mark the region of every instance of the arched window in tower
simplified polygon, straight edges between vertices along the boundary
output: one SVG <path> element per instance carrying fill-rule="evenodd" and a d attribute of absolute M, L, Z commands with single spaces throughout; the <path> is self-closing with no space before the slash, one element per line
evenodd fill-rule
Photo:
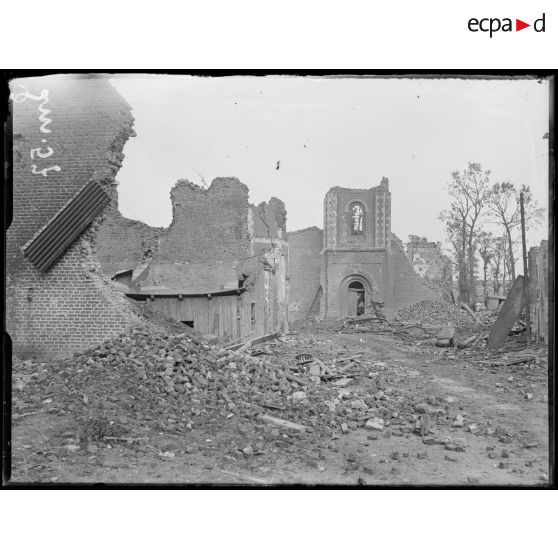
<path fill-rule="evenodd" d="M 350 230 L 352 235 L 364 235 L 364 207 L 362 203 L 358 202 L 353 202 L 350 207 Z"/>

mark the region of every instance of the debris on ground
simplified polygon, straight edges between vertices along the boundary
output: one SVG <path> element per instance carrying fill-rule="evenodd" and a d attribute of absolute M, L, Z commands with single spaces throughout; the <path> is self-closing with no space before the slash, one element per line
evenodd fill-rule
<path fill-rule="evenodd" d="M 517 444 L 526 452 L 538 445 L 528 433 L 510 431 L 492 419 L 468 412 L 459 394 L 433 389 L 428 363 L 433 360 L 453 366 L 474 367 L 493 380 L 487 389 L 496 394 L 505 393 L 530 406 L 541 400 L 548 354 L 541 345 L 528 349 L 487 351 L 481 332 L 460 349 L 435 347 L 436 332 L 427 325 L 418 327 L 429 335 L 425 339 L 409 334 L 389 335 L 391 350 L 399 351 L 400 359 L 377 352 L 386 339 L 369 332 L 348 336 L 327 332 L 298 332 L 273 336 L 241 351 L 211 345 L 184 328 L 168 331 L 139 327 L 69 359 L 44 363 L 13 359 L 13 425 L 37 418 L 60 426 L 44 432 L 40 422 L 35 422 L 41 452 L 14 464 L 37 474 L 62 460 L 86 459 L 110 470 L 118 460 L 115 451 L 130 451 L 140 459 L 150 455 L 164 463 L 177 462 L 185 456 L 199 455 L 212 460 L 211 468 L 239 481 L 256 476 L 225 472 L 231 466 L 251 467 L 254 462 L 272 467 L 279 455 L 314 461 L 324 451 L 339 451 L 338 443 L 360 433 L 366 444 L 374 445 L 391 439 L 429 445 L 447 452 L 469 454 L 463 439 L 457 435 L 489 438 L 501 444 Z M 409 451 L 403 447 L 397 450 L 401 456 Z M 358 459 L 349 466 L 360 467 Z M 467 314 L 456 308 L 467 319 Z"/>

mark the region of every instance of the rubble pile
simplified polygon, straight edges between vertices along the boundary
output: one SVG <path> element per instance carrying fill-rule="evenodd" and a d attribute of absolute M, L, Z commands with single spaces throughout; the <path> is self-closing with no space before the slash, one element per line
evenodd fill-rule
<path fill-rule="evenodd" d="M 357 428 L 363 428 L 386 435 L 430 434 L 430 425 L 453 423 L 458 413 L 455 403 L 399 389 L 399 385 L 407 378 L 407 371 L 396 365 L 373 361 L 369 355 L 344 356 L 338 344 L 321 341 L 320 355 L 325 362 L 317 360 L 305 371 L 296 371 L 294 355 L 301 350 L 298 340 L 275 341 L 263 358 L 216 348 L 192 338 L 186 333 L 158 333 L 139 327 L 91 350 L 62 361 L 43 363 L 14 360 L 14 417 L 41 412 L 65 416 L 75 421 L 74 439 L 80 444 L 127 441 L 162 433 L 186 434 L 193 431 L 206 432 L 214 427 L 224 432 L 230 424 L 243 424 L 242 433 L 246 444 L 265 438 L 277 444 L 285 443 L 285 438 L 305 436 L 319 444 Z M 282 359 L 269 355 L 276 344 L 282 345 Z"/>
<path fill-rule="evenodd" d="M 451 323 L 458 327 L 470 327 L 474 322 L 472 318 L 464 311 L 456 306 L 447 303 L 436 301 L 423 301 L 412 305 L 397 312 L 394 316 L 394 321 L 404 323 L 411 322 L 430 325 L 443 325 Z"/>
<path fill-rule="evenodd" d="M 109 419 L 126 431 L 126 426 L 136 421 L 144 425 L 177 432 L 202 421 L 201 415 L 212 413 L 223 418 L 232 413 L 251 416 L 258 411 L 258 401 L 268 393 L 288 395 L 294 390 L 280 368 L 263 365 L 261 361 L 253 357 L 211 347 L 185 333 L 158 333 L 146 328 L 135 328 L 130 332 L 70 359 L 46 363 L 33 363 L 14 360 L 14 376 L 17 380 L 14 401 L 15 410 L 24 412 L 34 405 L 46 405 L 48 412 L 54 413 L 89 414 Z"/>

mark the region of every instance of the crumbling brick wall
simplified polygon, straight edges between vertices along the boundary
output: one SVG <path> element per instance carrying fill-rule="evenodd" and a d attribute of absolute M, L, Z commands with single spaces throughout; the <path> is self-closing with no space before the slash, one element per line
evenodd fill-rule
<path fill-rule="evenodd" d="M 451 263 L 448 257 L 442 253 L 440 244 L 435 242 L 422 241 L 412 241 L 405 244 L 405 252 L 415 271 L 421 277 L 451 285 L 452 281 L 452 274 Z"/>
<path fill-rule="evenodd" d="M 116 186 L 112 180 L 122 163 L 124 142 L 133 134 L 133 119 L 129 106 L 104 77 L 47 76 L 12 81 L 10 85 L 13 96 L 13 221 L 7 232 L 7 328 L 12 340 L 14 354 L 21 357 L 51 358 L 62 357 L 91 346 L 119 333 L 137 319 L 132 305 L 113 289 L 100 269 L 96 251 L 98 229 L 103 217 L 102 212 L 45 273 L 40 272 L 23 256 L 22 247 L 91 179 L 108 179 L 103 186 L 115 204 Z"/>
<path fill-rule="evenodd" d="M 228 261 L 239 260 L 249 255 L 250 247 L 250 239 L 248 229 L 248 188 L 236 178 L 215 178 L 209 188 L 205 189 L 186 180 L 179 180 L 171 192 L 173 215 L 172 223 L 167 232 L 161 239 L 157 259 L 158 263 Z"/>
<path fill-rule="evenodd" d="M 152 227 L 142 222 L 124 218 L 115 206 L 105 212 L 105 218 L 101 224 L 97 238 L 97 251 L 103 272 L 111 278 L 116 272 L 128 269 L 136 269 L 139 265 L 151 262 L 158 252 L 160 239 L 165 232 L 165 228 Z"/>
<path fill-rule="evenodd" d="M 287 235 L 286 230 L 286 210 L 284 202 L 276 198 L 272 197 L 268 203 L 263 202 L 256 206 L 251 206 L 252 211 L 253 227 L 252 236 L 257 239 L 286 239 Z"/>
<path fill-rule="evenodd" d="M 392 233 L 391 236 L 391 255 L 393 298 L 393 310 L 396 311 L 421 301 L 426 300 L 442 300 L 442 295 L 440 291 L 429 286 L 414 270 L 405 253 L 403 244 L 399 238 Z"/>
<path fill-rule="evenodd" d="M 356 305 L 350 295 L 349 286 L 352 282 L 360 282 L 365 292 L 365 312 L 372 311 L 372 302 L 383 308 L 384 313 L 389 319 L 396 310 L 423 300 L 440 300 L 442 292 L 430 286 L 417 275 L 405 254 L 401 241 L 391 233 L 391 198 L 388 179 L 383 177 L 379 186 L 367 189 L 331 188 L 324 198 L 324 230 L 313 227 L 288 234 L 290 257 L 289 307 L 291 320 L 304 318 L 311 310 L 323 317 L 339 317 L 356 311 Z M 353 234 L 351 227 L 351 209 L 354 204 L 359 204 L 363 212 L 363 231 L 359 234 Z M 320 306 L 313 305 L 317 292 Z"/>
<path fill-rule="evenodd" d="M 311 308 L 312 304 L 315 299 L 321 284 L 321 253 L 323 245 L 323 231 L 316 226 L 305 229 L 288 233 L 289 251 L 289 319 L 293 321 L 304 318 L 310 310 L 315 314 L 319 314 L 319 295 L 315 305 Z"/>
<path fill-rule="evenodd" d="M 266 331 L 275 331 L 279 329 L 287 331 L 289 318 L 288 307 L 288 268 L 289 248 L 286 230 L 287 212 L 283 201 L 273 197 L 267 203 L 263 202 L 256 206 L 250 205 L 248 216 L 248 225 L 251 241 L 251 254 L 262 256 L 270 267 L 265 273 L 271 272 L 266 281 L 268 292 L 264 306 L 272 306 L 263 317 L 264 323 L 268 324 Z M 267 319 L 267 314 L 271 314 L 271 320 Z"/>
<path fill-rule="evenodd" d="M 143 223 L 126 219 L 114 208 L 108 212 L 98 239 L 104 243 L 99 249 L 103 270 L 110 274 L 126 268 L 138 270 L 144 263 L 163 264 L 199 264 L 228 263 L 239 271 L 239 281 L 244 270 L 249 277 L 250 289 L 242 295 L 238 305 L 238 324 L 242 335 L 252 332 L 259 335 L 280 329 L 287 331 L 288 314 L 287 307 L 287 272 L 288 244 L 286 240 L 286 210 L 283 202 L 274 197 L 256 207 L 248 203 L 248 188 L 236 178 L 215 178 L 209 188 L 203 188 L 186 180 L 179 180 L 171 192 L 173 220 L 167 229 L 150 227 Z M 193 281 L 180 275 L 173 280 L 171 290 L 175 290 L 183 279 L 182 287 L 186 295 Z M 200 323 L 201 331 L 211 334 L 213 327 L 207 327 L 206 320 L 193 320 L 195 324 Z M 252 304 L 254 304 L 255 323 L 252 329 L 251 316 Z M 149 272 L 142 281 L 143 288 L 148 285 Z M 227 337 L 231 336 L 231 328 L 227 327 Z M 160 304 L 164 308 L 170 305 Z"/>
<path fill-rule="evenodd" d="M 383 177 L 379 185 L 373 188 L 363 189 L 333 187 L 327 193 L 324 200 L 324 243 L 322 257 L 322 276 L 321 281 L 324 295 L 320 311 L 321 317 L 336 317 L 353 314 L 356 310 L 356 302 L 353 303 L 349 287 L 352 282 L 360 282 L 365 291 L 365 303 L 369 308 L 373 308 L 372 302 L 382 304 L 386 312 L 393 308 L 389 260 L 391 221 L 391 197 L 388 178 Z M 356 207 L 361 209 L 361 232 L 353 231 L 353 211 Z"/>

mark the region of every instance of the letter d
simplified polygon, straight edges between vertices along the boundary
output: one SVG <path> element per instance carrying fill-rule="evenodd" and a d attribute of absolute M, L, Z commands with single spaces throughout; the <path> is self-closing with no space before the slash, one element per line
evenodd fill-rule
<path fill-rule="evenodd" d="M 533 27 L 536 32 L 545 32 L 545 13 L 543 13 L 541 18 L 535 20 Z M 540 29 L 538 26 L 540 21 L 542 25 L 542 26 Z"/>

